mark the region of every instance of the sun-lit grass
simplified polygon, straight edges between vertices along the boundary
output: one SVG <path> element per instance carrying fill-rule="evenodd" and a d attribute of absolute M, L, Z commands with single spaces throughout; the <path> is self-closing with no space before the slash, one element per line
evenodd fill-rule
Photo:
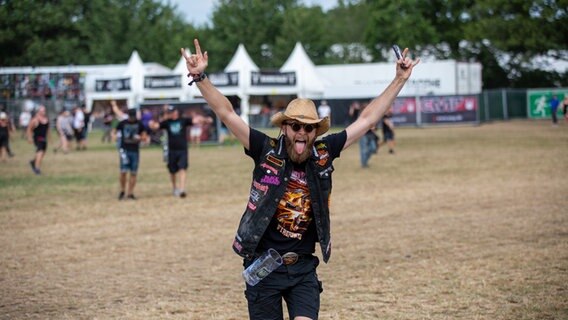
<path fill-rule="evenodd" d="M 360 169 L 358 146 L 347 149 L 335 163 L 332 215 L 333 254 L 330 263 L 320 265 L 318 273 L 324 285 L 320 319 L 568 319 L 568 210 L 566 170 L 568 155 L 568 124 L 552 127 L 548 121 L 515 121 L 470 127 L 398 128 L 396 156 L 382 150 L 371 160 L 369 169 Z M 100 144 L 100 132 L 92 132 L 88 151 L 66 154 L 47 154 L 40 178 L 33 175 L 27 162 L 33 154 L 33 147 L 16 137 L 12 142 L 16 157 L 0 165 L 0 319 L 247 319 L 240 258 L 232 252 L 231 243 L 248 196 L 252 163 L 239 145 L 191 147 L 187 199 L 174 198 L 160 148 L 143 148 L 135 201 L 118 202 L 118 155 L 113 146 Z"/>

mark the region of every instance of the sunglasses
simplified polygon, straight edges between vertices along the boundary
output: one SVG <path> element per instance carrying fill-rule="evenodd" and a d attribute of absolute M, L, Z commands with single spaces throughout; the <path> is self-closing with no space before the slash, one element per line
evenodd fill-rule
<path fill-rule="evenodd" d="M 300 131 L 301 128 L 303 128 L 306 133 L 310 133 L 319 126 L 311 124 L 302 124 L 295 122 L 291 122 L 293 123 L 286 122 L 285 125 L 289 125 L 295 133 L 296 132 Z"/>

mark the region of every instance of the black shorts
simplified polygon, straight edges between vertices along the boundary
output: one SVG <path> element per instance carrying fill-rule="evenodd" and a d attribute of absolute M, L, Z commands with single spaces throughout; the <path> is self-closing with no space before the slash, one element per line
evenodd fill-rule
<path fill-rule="evenodd" d="M 83 139 L 83 135 L 82 132 L 83 132 L 82 128 L 80 129 L 74 129 L 74 136 L 76 141 L 78 142 L 82 140 Z"/>
<path fill-rule="evenodd" d="M 384 132 L 383 134 L 383 138 L 385 142 L 390 140 L 394 140 L 394 132 L 390 131 L 388 132 Z"/>
<path fill-rule="evenodd" d="M 186 150 L 169 150 L 168 157 L 168 162 L 167 166 L 170 173 L 170 174 L 174 174 L 180 170 L 186 170 L 188 167 L 188 151 Z"/>
<path fill-rule="evenodd" d="M 47 148 L 47 141 L 43 140 L 37 141 L 39 140 L 34 140 L 34 143 L 36 147 L 36 152 L 45 151 Z"/>
<path fill-rule="evenodd" d="M 0 148 L 5 147 L 7 147 L 9 144 L 9 136 L 7 135 L 0 135 Z"/>
<path fill-rule="evenodd" d="M 245 295 L 247 299 L 248 303 L 249 316 L 251 320 L 276 320 L 283 319 L 283 315 L 282 298 L 286 301 L 290 320 L 300 316 L 308 317 L 312 319 L 318 319 L 320 304 L 320 295 L 323 290 L 322 285 L 317 276 L 316 269 L 319 264 L 319 259 L 314 256 L 307 259 L 301 259 L 293 265 L 282 265 L 254 286 L 246 285 Z M 244 264 L 245 268 L 253 262 L 245 259 Z"/>

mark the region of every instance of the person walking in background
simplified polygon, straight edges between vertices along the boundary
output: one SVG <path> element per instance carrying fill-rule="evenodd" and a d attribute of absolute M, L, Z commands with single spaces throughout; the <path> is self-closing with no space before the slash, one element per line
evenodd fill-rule
<path fill-rule="evenodd" d="M 348 112 L 349 117 L 349 121 L 348 125 L 356 121 L 362 109 L 362 105 L 357 101 L 353 101 L 350 105 Z"/>
<path fill-rule="evenodd" d="M 379 139 L 378 135 L 376 133 L 376 126 L 370 129 L 359 139 L 360 154 L 361 168 L 367 168 L 369 167 L 368 163 L 372 155 L 377 153 L 378 149 L 378 145 Z"/>
<path fill-rule="evenodd" d="M 21 136 L 22 138 L 26 138 L 26 132 L 32 117 L 32 114 L 30 110 L 28 110 L 27 106 L 23 108 L 23 109 L 19 116 L 18 122 L 19 128 L 21 131 Z"/>
<path fill-rule="evenodd" d="M 81 106 L 81 110 L 83 113 L 84 117 L 83 122 L 84 124 L 82 128 L 80 136 L 80 140 L 79 142 L 81 150 L 86 150 L 87 148 L 88 136 L 91 128 L 92 112 L 89 112 L 84 104 Z"/>
<path fill-rule="evenodd" d="M 381 145 L 387 144 L 388 149 L 390 154 L 394 154 L 395 152 L 394 148 L 396 143 L 395 141 L 394 124 L 392 120 L 392 110 L 388 110 L 384 115 L 381 121 L 381 123 L 383 138 Z"/>
<path fill-rule="evenodd" d="M 562 109 L 564 117 L 567 123 L 568 121 L 568 93 L 565 93 L 565 95 L 562 104 Z"/>
<path fill-rule="evenodd" d="M 4 105 L 0 105 L 0 112 L 1 112 L 5 113 L 8 126 L 8 130 L 10 133 L 10 138 L 12 137 L 14 132 L 16 131 L 16 127 L 12 117 Z M 6 148 L 7 156 L 11 158 L 15 156 L 15 155 L 12 151 L 10 146 L 10 142 L 11 138 L 6 141 Z"/>
<path fill-rule="evenodd" d="M 254 166 L 249 200 L 239 225 L 233 244 L 233 250 L 243 258 L 243 268 L 247 268 L 259 257 L 270 249 L 277 251 L 282 258 L 283 264 L 254 285 L 246 283 L 245 295 L 248 301 L 249 318 L 254 319 L 283 319 L 282 299 L 286 302 L 289 318 L 294 320 L 317 319 L 319 314 L 321 285 L 316 272 L 320 260 L 314 255 L 316 242 L 320 244 L 324 262 L 328 262 L 331 254 L 330 216 L 329 207 L 332 185 L 333 161 L 340 156 L 341 152 L 353 144 L 375 125 L 390 106 L 405 84 L 419 60 L 407 58 L 408 49 L 403 50 L 403 57 L 396 64 L 396 76 L 386 89 L 363 110 L 355 122 L 339 133 L 330 134 L 318 140 L 330 127 L 330 118 L 319 118 L 315 104 L 312 100 L 299 98 L 291 101 L 284 110 L 273 115 L 271 119 L 272 124 L 280 129 L 279 137 L 273 138 L 249 126 L 235 111 L 230 101 L 220 93 L 204 73 L 208 64 L 208 53 L 202 53 L 199 43 L 195 38 L 195 54 L 190 54 L 182 48 L 181 52 L 186 61 L 188 75 L 197 86 L 201 94 L 218 117 L 244 146 L 245 154 L 253 159 Z"/>
<path fill-rule="evenodd" d="M 191 126 L 190 131 L 190 141 L 193 146 L 199 147 L 200 145 L 203 132 L 203 125 L 199 123 L 195 123 Z M 195 118 L 199 116 L 195 111 L 192 111 L 191 114 L 192 118 Z"/>
<path fill-rule="evenodd" d="M 36 175 L 40 175 L 42 162 L 46 152 L 49 138 L 49 120 L 47 116 L 46 106 L 40 105 L 35 116 L 33 116 L 28 126 L 27 131 L 28 142 L 34 144 L 36 148 L 35 155 L 34 159 L 30 160 L 29 163 L 32 170 Z"/>
<path fill-rule="evenodd" d="M 73 138 L 72 118 L 70 112 L 66 109 L 62 109 L 56 119 L 56 129 L 59 136 L 59 142 L 58 146 L 53 149 L 55 153 L 60 150 L 65 154 L 67 154 L 69 150 L 69 145 Z"/>
<path fill-rule="evenodd" d="M 103 116 L 103 130 L 104 128 L 103 134 L 101 138 L 101 142 L 104 143 L 110 143 L 112 139 L 111 132 L 112 134 L 112 125 L 114 117 L 113 112 L 109 108 L 105 108 L 105 110 Z"/>
<path fill-rule="evenodd" d="M 318 110 L 318 114 L 320 118 L 324 118 L 326 117 L 330 118 L 330 124 L 331 122 L 331 108 L 328 104 L 327 100 L 322 100 L 317 110 Z"/>
<path fill-rule="evenodd" d="M 10 121 L 8 116 L 6 112 L 1 111 L 0 114 L 0 161 L 5 162 L 8 154 L 9 148 L 9 142 L 10 138 L 14 131 L 13 127 L 10 125 Z"/>
<path fill-rule="evenodd" d="M 360 157 L 361 167 L 363 168 L 367 168 L 369 167 L 368 163 L 372 155 L 377 153 L 378 147 L 378 140 L 379 138 L 376 133 L 376 125 L 373 125 L 359 140 Z M 362 104 L 360 110 L 364 110 L 368 104 Z"/>
<path fill-rule="evenodd" d="M 159 123 L 151 121 L 150 126 L 152 130 L 156 130 L 161 129 L 166 131 L 168 144 L 167 147 L 167 165 L 170 176 L 174 196 L 184 198 L 186 197 L 186 179 L 189 157 L 188 152 L 187 129 L 194 124 L 212 123 L 212 119 L 197 115 L 188 118 L 180 117 L 180 112 L 178 108 L 171 105 L 167 108 L 168 114 L 167 119 Z"/>
<path fill-rule="evenodd" d="M 118 199 L 122 201 L 125 197 L 128 199 L 135 200 L 137 199 L 133 192 L 136 185 L 138 168 L 140 159 L 139 152 L 141 142 L 147 140 L 147 132 L 142 123 L 137 118 L 137 113 L 136 109 L 130 109 L 128 112 L 128 119 L 121 121 L 113 131 L 113 137 L 115 140 L 117 136 L 116 132 L 120 132 L 120 145 L 119 152 L 120 174 L 119 178 L 120 188 Z M 127 178 L 128 173 L 129 173 L 129 177 Z"/>
<path fill-rule="evenodd" d="M 85 116 L 81 108 L 77 106 L 73 109 L 73 119 L 74 117 L 73 124 L 74 134 L 76 142 L 76 150 L 82 150 L 82 145 L 83 129 L 85 125 Z"/>
<path fill-rule="evenodd" d="M 551 113 L 553 125 L 557 125 L 558 120 L 557 117 L 557 113 L 560 102 L 557 96 L 558 95 L 553 95 L 549 103 L 550 109 L 551 109 Z"/>
<path fill-rule="evenodd" d="M 121 132 L 115 130 L 119 123 L 124 120 L 128 120 L 128 116 L 127 113 L 122 110 L 124 109 L 118 106 L 117 102 L 115 100 L 111 100 L 110 102 L 112 111 L 114 116 L 111 125 L 112 130 L 114 130 L 113 132 L 116 132 L 116 136 L 112 138 L 114 139 L 117 149 L 120 149 L 121 140 Z M 127 107 L 124 107 L 125 111 Z"/>

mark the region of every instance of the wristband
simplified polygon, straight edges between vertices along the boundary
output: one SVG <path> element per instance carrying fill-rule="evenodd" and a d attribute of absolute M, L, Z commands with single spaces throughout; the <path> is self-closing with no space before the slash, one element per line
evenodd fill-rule
<path fill-rule="evenodd" d="M 187 84 L 190 86 L 192 86 L 193 83 L 200 82 L 206 78 L 206 74 L 203 72 L 200 74 L 191 74 L 187 75 L 192 77 L 192 81 Z"/>

